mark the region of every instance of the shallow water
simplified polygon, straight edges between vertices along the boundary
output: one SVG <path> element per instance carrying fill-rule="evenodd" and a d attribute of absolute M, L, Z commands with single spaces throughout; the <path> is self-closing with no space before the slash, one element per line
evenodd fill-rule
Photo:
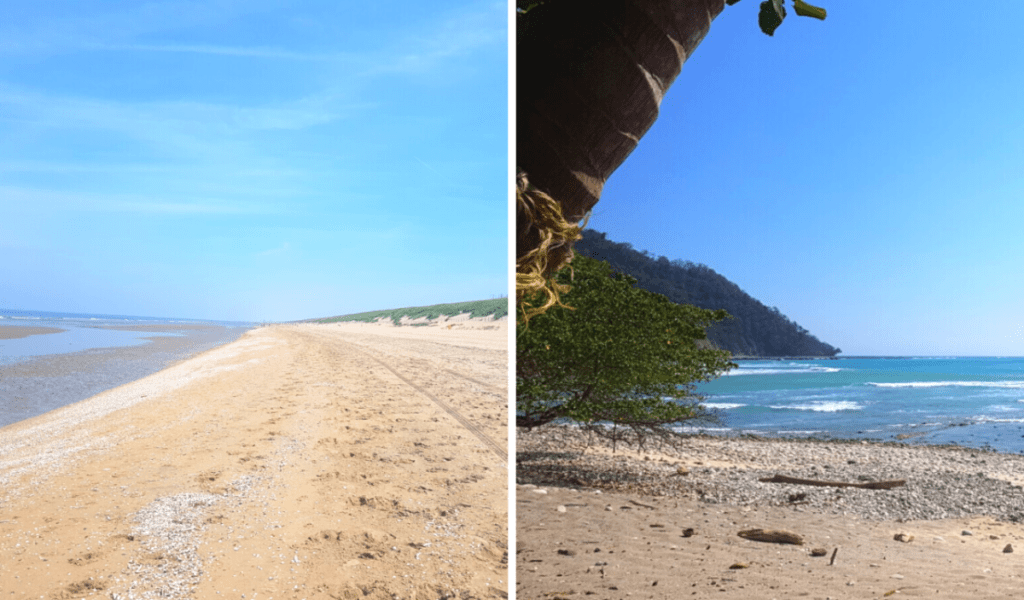
<path fill-rule="evenodd" d="M 72 315 L 64 313 L 32 313 L 25 311 L 0 311 L 0 326 L 56 327 L 63 331 L 0 341 L 0 427 L 21 421 L 87 398 L 99 393 L 152 374 L 176 362 L 234 340 L 251 328 L 251 324 L 97 315 Z"/>

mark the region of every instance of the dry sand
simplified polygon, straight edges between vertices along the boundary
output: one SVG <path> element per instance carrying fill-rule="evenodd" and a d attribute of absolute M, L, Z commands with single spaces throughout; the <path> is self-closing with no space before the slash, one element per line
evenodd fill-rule
<path fill-rule="evenodd" d="M 494 322 L 462 326 L 401 328 L 366 325 L 287 325 L 254 329 L 239 339 L 146 378 L 30 420 L 0 429 L 0 598 L 222 598 L 269 599 L 507 597 L 507 325 Z"/>
<path fill-rule="evenodd" d="M 869 520 L 800 506 L 708 504 L 692 496 L 675 497 L 523 483 L 516 490 L 516 597 L 520 600 L 547 599 L 579 600 L 661 598 L 777 599 L 800 597 L 824 599 L 924 597 L 937 598 L 1016 598 L 1024 596 L 1024 525 L 979 517 L 919 521 Z M 651 453 L 646 460 L 636 452 L 630 454 L 634 465 L 656 463 L 669 457 L 673 465 L 726 464 L 728 459 L 716 461 L 718 442 L 693 440 L 689 455 Z M 753 541 L 739 537 L 737 532 L 755 528 L 789 531 L 803 536 L 805 543 L 801 546 Z M 705 475 L 692 472 L 674 477 L 690 481 Z M 914 538 L 908 542 L 893 539 L 900 532 Z M 552 456 L 564 453 L 565 447 L 551 447 Z M 826 556 L 814 557 L 810 551 L 823 548 Z M 804 443 L 809 458 L 815 447 Z M 1010 554 L 1003 551 L 1008 543 L 1014 548 Z"/>

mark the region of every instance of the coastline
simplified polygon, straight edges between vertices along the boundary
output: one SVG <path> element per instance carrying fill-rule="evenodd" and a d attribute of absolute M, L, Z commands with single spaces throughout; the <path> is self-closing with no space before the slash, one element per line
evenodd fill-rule
<path fill-rule="evenodd" d="M 517 451 L 517 598 L 542 598 L 555 592 L 600 598 L 642 597 L 773 598 L 804 596 L 815 598 L 876 598 L 899 595 L 925 595 L 942 598 L 1013 597 L 1024 591 L 1024 582 L 1019 575 L 1024 553 L 1024 457 L 976 449 L 866 442 L 696 436 L 684 438 L 677 448 L 619 449 L 614 455 L 604 443 L 594 443 L 580 456 L 587 441 L 575 430 L 559 428 L 518 433 Z M 905 480 L 905 485 L 888 490 L 806 486 L 757 481 L 777 474 L 826 481 L 852 482 Z M 805 538 L 802 546 L 752 541 L 736 534 L 754 528 L 791 531 Z M 835 562 L 809 554 L 815 547 L 837 555 Z M 900 533 L 913 540 L 905 542 L 894 539 Z M 1014 552 L 1002 552 L 1009 543 Z"/>
<path fill-rule="evenodd" d="M 88 398 L 105 391 L 140 379 L 201 353 L 236 340 L 251 327 L 230 327 L 217 325 L 162 323 L 147 324 L 86 326 L 87 329 L 105 329 L 143 333 L 166 334 L 140 337 L 145 343 L 96 347 L 70 352 L 29 355 L 9 364 L 0 364 L 0 395 L 5 401 L 0 418 L 0 428 Z"/>
<path fill-rule="evenodd" d="M 252 329 L 236 341 L 208 351 L 149 376 L 41 416 L 0 429 L 0 578 L 5 598 L 204 598 L 245 597 L 393 599 L 456 593 L 495 599 L 508 589 L 504 550 L 507 545 L 507 464 L 480 437 L 504 440 L 507 381 L 507 364 L 507 330 L 454 332 L 443 330 L 414 339 L 391 334 L 387 327 L 373 330 L 335 325 L 288 325 Z M 474 428 L 461 427 L 453 412 Z"/>

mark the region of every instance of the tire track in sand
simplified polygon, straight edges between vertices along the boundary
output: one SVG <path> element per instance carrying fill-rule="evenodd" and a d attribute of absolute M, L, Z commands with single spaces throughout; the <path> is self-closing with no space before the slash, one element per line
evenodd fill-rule
<path fill-rule="evenodd" d="M 382 360 L 351 343 L 346 343 L 358 352 L 370 358 L 385 368 L 407 384 L 415 389 L 428 398 L 473 434 L 492 450 L 507 465 L 508 459 L 506 448 L 499 444 L 455 409 L 422 387 L 400 373 Z M 480 384 L 475 380 L 448 369 L 443 370 L 468 380 Z M 482 383 L 488 387 L 494 387 Z"/>

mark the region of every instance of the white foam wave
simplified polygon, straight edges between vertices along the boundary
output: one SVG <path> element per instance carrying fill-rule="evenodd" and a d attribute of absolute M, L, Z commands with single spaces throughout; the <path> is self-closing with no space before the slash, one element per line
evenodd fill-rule
<path fill-rule="evenodd" d="M 977 417 L 973 417 L 971 420 L 978 422 L 1007 423 L 1024 423 L 1024 418 L 998 418 L 987 416 L 979 416 Z"/>
<path fill-rule="evenodd" d="M 702 433 L 725 433 L 733 431 L 731 428 L 718 428 L 708 427 L 686 426 L 679 426 L 675 427 L 672 427 L 672 430 L 681 433 L 699 434 Z"/>
<path fill-rule="evenodd" d="M 1010 389 L 1024 389 L 1024 381 L 933 381 L 929 382 L 901 382 L 885 383 L 867 382 L 866 385 L 885 388 L 927 388 L 950 387 L 986 387 Z"/>
<path fill-rule="evenodd" d="M 739 408 L 747 405 L 746 404 L 738 403 L 705 403 L 705 406 L 709 408 L 719 409 L 723 409 L 723 410 Z"/>
<path fill-rule="evenodd" d="M 823 401 L 804 404 L 782 405 L 771 405 L 770 408 L 780 410 L 801 410 L 819 412 L 836 412 L 848 410 L 861 410 L 864 406 L 852 401 Z"/>
<path fill-rule="evenodd" d="M 841 371 L 843 369 L 833 367 L 813 366 L 802 365 L 789 368 L 784 367 L 780 368 L 755 368 L 743 367 L 730 371 L 724 375 L 728 376 L 758 375 L 777 374 L 821 373 L 833 373 Z"/>

